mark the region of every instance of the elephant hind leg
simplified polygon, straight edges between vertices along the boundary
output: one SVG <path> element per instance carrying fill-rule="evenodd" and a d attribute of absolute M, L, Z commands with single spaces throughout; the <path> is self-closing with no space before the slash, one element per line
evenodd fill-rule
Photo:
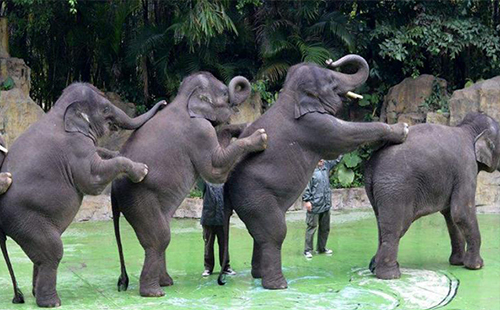
<path fill-rule="evenodd" d="M 253 252 L 252 255 L 252 267 L 251 271 L 252 277 L 258 279 L 258 278 L 262 278 L 261 262 L 262 258 L 262 251 L 261 247 L 254 238 Z"/>
<path fill-rule="evenodd" d="M 266 208 L 266 213 L 253 214 L 251 219 L 243 219 L 250 233 L 254 239 L 254 246 L 257 245 L 257 252 L 254 252 L 255 262 L 252 258 L 252 275 L 258 276 L 262 276 L 262 284 L 265 289 L 283 289 L 287 288 L 287 282 L 282 272 L 281 257 L 281 247 L 286 235 L 286 226 L 285 215 L 276 205 L 272 205 Z"/>
<path fill-rule="evenodd" d="M 463 261 L 465 267 L 469 269 L 479 269 L 483 267 L 484 263 L 480 255 L 481 238 L 477 220 L 475 202 L 475 182 L 471 182 L 472 186 L 469 182 L 468 188 L 460 190 L 455 190 L 452 196 L 450 205 L 451 209 L 451 216 L 452 220 L 460 230 L 465 239 L 467 246 Z"/>
<path fill-rule="evenodd" d="M 452 252 L 449 258 L 450 265 L 463 265 L 464 254 L 465 250 L 465 240 L 458 226 L 454 223 L 452 218 L 450 209 L 448 209 L 441 211 L 446 221 L 451 242 Z"/>
<path fill-rule="evenodd" d="M 160 208 L 152 207 L 148 211 L 149 215 L 147 217 L 134 214 L 134 219 L 130 221 L 136 232 L 139 240 L 145 251 L 145 258 L 143 267 L 140 278 L 140 294 L 144 297 L 161 297 L 165 294 L 160 285 L 173 284 L 170 277 L 166 272 L 165 257 L 165 251 L 170 241 L 170 229 L 169 224 L 162 213 Z"/>
<path fill-rule="evenodd" d="M 162 253 L 161 259 L 162 257 L 162 261 L 160 264 L 160 286 L 164 287 L 168 286 L 172 286 L 174 283 L 173 279 L 171 277 L 168 273 L 167 269 L 165 252 L 164 250 Z"/>

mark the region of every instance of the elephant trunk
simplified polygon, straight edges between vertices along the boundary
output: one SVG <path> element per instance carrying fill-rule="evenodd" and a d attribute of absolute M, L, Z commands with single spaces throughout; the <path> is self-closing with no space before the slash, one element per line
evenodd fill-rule
<path fill-rule="evenodd" d="M 137 117 L 133 118 L 130 117 L 124 112 L 120 109 L 114 106 L 115 112 L 115 122 L 117 126 L 123 129 L 133 130 L 138 128 L 142 126 L 146 122 L 153 117 L 160 108 L 166 105 L 166 101 L 162 100 L 155 105 L 152 109 L 145 113 Z"/>
<path fill-rule="evenodd" d="M 249 96 L 251 91 L 251 86 L 249 82 L 245 77 L 241 76 L 235 76 L 230 82 L 228 86 L 229 90 L 229 99 L 232 107 L 240 104 L 244 102 Z"/>
<path fill-rule="evenodd" d="M 330 64 L 331 67 L 336 68 L 341 67 L 347 64 L 353 64 L 357 66 L 357 72 L 353 74 L 346 74 L 338 72 L 334 72 L 335 77 L 340 81 L 339 85 L 344 88 L 345 92 L 353 90 L 357 87 L 364 83 L 367 79 L 369 75 L 369 67 L 365 59 L 357 55 L 351 54 L 345 56 L 338 60 Z"/>

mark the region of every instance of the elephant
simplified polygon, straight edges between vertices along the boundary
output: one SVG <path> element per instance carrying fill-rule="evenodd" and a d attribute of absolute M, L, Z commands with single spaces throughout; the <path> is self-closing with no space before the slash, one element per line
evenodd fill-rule
<path fill-rule="evenodd" d="M 10 236 L 22 249 L 33 263 L 33 291 L 38 307 L 56 307 L 62 305 L 56 290 L 57 269 L 63 254 L 62 234 L 74 218 L 81 204 L 84 194 L 97 195 L 117 176 L 124 174 L 134 182 L 139 182 L 145 178 L 148 173 L 148 168 L 145 164 L 133 161 L 112 151 L 95 146 L 100 138 L 119 128 L 128 129 L 137 129 L 147 121 L 162 107 L 167 104 L 163 101 L 158 103 L 148 112 L 135 118 L 130 118 L 106 99 L 100 91 L 92 85 L 83 83 L 73 83 L 65 89 L 53 108 L 38 121 L 30 126 L 13 144 L 0 170 L 10 172 L 15 180 L 7 192 L 0 196 L 0 243 L 14 286 L 14 303 L 24 303 L 24 298 L 18 287 L 6 248 L 6 236 Z"/>
<path fill-rule="evenodd" d="M 476 215 L 475 198 L 477 175 L 480 171 L 493 172 L 500 167 L 500 138 L 499 123 L 485 114 L 472 112 L 467 114 L 461 123 L 456 127 L 433 124 L 422 124 L 411 126 L 406 142 L 400 145 L 385 146 L 374 153 L 365 168 L 365 188 L 377 219 L 378 231 L 378 249 L 369 266 L 370 270 L 380 279 L 396 279 L 401 276 L 397 256 L 400 240 L 413 222 L 423 216 L 440 211 L 445 218 L 451 241 L 452 252 L 448 262 L 453 265 L 463 265 L 469 269 L 479 269 L 484 265 L 480 253 L 481 239 Z"/>
<path fill-rule="evenodd" d="M 199 176 L 211 183 L 224 183 L 233 166 L 246 154 L 265 150 L 267 142 L 267 135 L 264 129 L 256 129 L 247 137 L 231 141 L 232 137 L 238 136 L 246 125 L 224 125 L 229 119 L 233 107 L 243 102 L 250 94 L 250 84 L 246 78 L 239 76 L 233 78 L 227 87 L 209 72 L 198 72 L 184 78 L 174 100 L 164 109 L 131 136 L 124 144 L 121 153 L 134 160 L 143 162 L 154 169 L 142 183 L 135 184 L 124 178 L 116 179 L 112 185 L 111 199 L 117 242 L 121 265 L 121 274 L 118 281 L 118 291 L 127 290 L 129 281 L 125 266 L 119 228 L 119 218 L 121 212 L 133 228 L 145 253 L 144 265 L 140 277 L 140 295 L 146 297 L 159 297 L 165 294 L 161 287 L 173 285 L 173 281 L 167 271 L 165 251 L 170 241 L 170 219 L 192 187 Z M 215 126 L 222 126 L 217 133 Z"/>
<path fill-rule="evenodd" d="M 224 200 L 229 209 L 234 209 L 247 228 L 254 241 L 251 273 L 254 278 L 262 278 L 262 286 L 267 289 L 287 289 L 287 282 L 282 272 L 281 263 L 281 247 L 286 235 L 285 212 L 301 195 L 312 175 L 317 163 L 321 159 L 335 159 L 341 154 L 352 151 L 361 145 L 382 140 L 394 143 L 404 142 L 409 126 L 404 123 L 392 125 L 381 123 L 366 123 L 348 122 L 335 117 L 348 93 L 365 82 L 369 73 L 369 67 L 365 60 L 357 55 L 347 55 L 334 62 L 328 62 L 330 67 L 336 68 L 348 65 L 353 66 L 357 71 L 352 74 L 342 73 L 310 63 L 301 63 L 290 67 L 276 103 L 242 132 L 240 139 L 248 136 L 258 128 L 264 128 L 270 138 L 265 152 L 248 154 L 234 168 L 225 185 Z M 225 211 L 225 218 L 225 248 L 227 248 L 229 217 L 229 211 Z M 219 284 L 225 283 L 221 272 L 218 280 Z"/>

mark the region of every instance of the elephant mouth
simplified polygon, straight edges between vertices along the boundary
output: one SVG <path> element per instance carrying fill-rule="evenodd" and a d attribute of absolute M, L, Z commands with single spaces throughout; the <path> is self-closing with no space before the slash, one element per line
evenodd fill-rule
<path fill-rule="evenodd" d="M 119 127 L 117 125 L 113 123 L 109 123 L 109 126 L 108 127 L 111 132 L 115 132 L 119 130 Z"/>

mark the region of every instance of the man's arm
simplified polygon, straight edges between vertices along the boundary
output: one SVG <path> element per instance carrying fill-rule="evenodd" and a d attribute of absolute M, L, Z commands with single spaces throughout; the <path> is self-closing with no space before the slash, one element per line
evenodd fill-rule
<path fill-rule="evenodd" d="M 337 159 L 333 160 L 326 160 L 325 162 L 326 168 L 327 168 L 329 172 L 337 165 L 339 164 L 343 157 L 343 155 L 340 155 Z"/>
<path fill-rule="evenodd" d="M 309 181 L 304 193 L 302 197 L 306 210 L 310 212 L 312 209 L 312 202 L 311 202 L 314 198 L 314 192 L 317 186 L 315 181 L 314 178 L 310 178 L 312 179 Z"/>

